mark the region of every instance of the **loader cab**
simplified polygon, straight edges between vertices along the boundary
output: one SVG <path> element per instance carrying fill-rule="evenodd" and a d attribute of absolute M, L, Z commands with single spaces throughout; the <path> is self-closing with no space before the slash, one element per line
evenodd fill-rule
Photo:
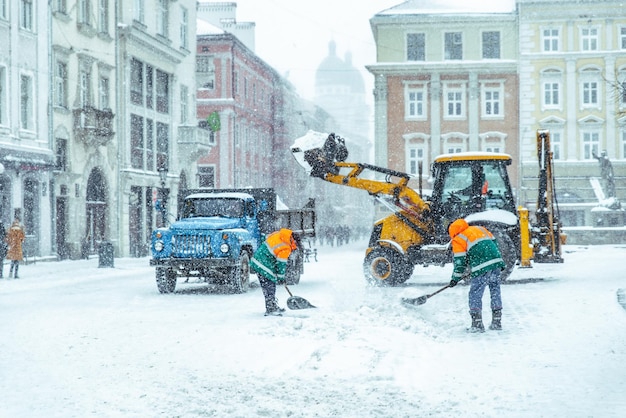
<path fill-rule="evenodd" d="M 506 168 L 511 164 L 511 158 L 508 154 L 492 153 L 457 153 L 442 155 L 436 158 L 433 164 L 431 174 L 434 181 L 431 203 L 432 211 L 444 221 L 439 224 L 446 229 L 448 224 L 456 219 L 464 217 L 474 213 L 496 209 L 500 209 L 516 214 L 516 209 Z"/>

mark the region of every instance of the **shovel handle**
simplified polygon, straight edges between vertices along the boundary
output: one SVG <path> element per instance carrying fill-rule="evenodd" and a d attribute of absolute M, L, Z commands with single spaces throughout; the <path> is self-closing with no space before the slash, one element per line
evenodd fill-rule
<path fill-rule="evenodd" d="M 289 293 L 290 297 L 293 297 L 293 295 L 289 289 L 286 284 L 286 282 L 284 282 L 284 286 L 288 293 Z"/>
<path fill-rule="evenodd" d="M 450 285 L 448 284 L 435 292 L 431 294 L 427 295 L 427 298 L 429 298 L 436 295 L 441 292 L 450 287 Z"/>

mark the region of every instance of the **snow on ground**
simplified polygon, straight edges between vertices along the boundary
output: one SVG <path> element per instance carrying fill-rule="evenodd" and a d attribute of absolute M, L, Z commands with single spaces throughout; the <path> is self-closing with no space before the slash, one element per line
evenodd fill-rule
<path fill-rule="evenodd" d="M 0 417 L 501 417 L 626 417 L 626 311 L 622 306 L 626 284 L 622 267 L 626 245 L 565 246 L 565 264 L 539 264 L 530 269 L 516 269 L 503 290 L 503 331 L 468 335 L 467 286 L 458 286 L 438 294 L 419 307 L 407 308 L 398 303 L 401 297 L 414 297 L 433 292 L 448 282 L 452 266 L 419 268 L 402 288 L 372 288 L 365 285 L 361 269 L 365 240 L 338 248 L 319 246 L 318 262 L 307 263 L 300 285 L 289 286 L 293 294 L 304 297 L 319 308 L 287 312 L 284 317 L 264 317 L 262 295 L 257 283 L 246 295 L 221 294 L 219 288 L 179 283 L 176 294 L 159 295 L 147 258 L 115 258 L 115 268 L 97 268 L 98 259 L 39 263 L 22 266 L 18 280 L 2 279 L 0 286 Z M 283 306 L 288 293 L 281 287 L 277 290 Z"/>

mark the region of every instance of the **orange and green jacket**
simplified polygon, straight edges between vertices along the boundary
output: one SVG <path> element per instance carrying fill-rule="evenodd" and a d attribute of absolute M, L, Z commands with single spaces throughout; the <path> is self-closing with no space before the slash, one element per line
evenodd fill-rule
<path fill-rule="evenodd" d="M 296 249 L 296 244 L 291 230 L 283 228 L 268 235 L 265 241 L 257 250 L 254 254 L 250 262 L 251 268 L 258 274 L 274 282 L 285 280 L 285 276 L 288 258 L 292 251 Z"/>
<path fill-rule="evenodd" d="M 472 278 L 483 274 L 494 269 L 504 269 L 505 265 L 495 239 L 493 235 L 485 228 L 481 226 L 469 226 L 464 219 L 458 219 L 451 224 L 449 228 L 449 233 L 452 240 L 452 245 L 454 269 L 452 275 L 452 279 L 458 282 L 466 276 L 469 268 L 469 277 Z"/>

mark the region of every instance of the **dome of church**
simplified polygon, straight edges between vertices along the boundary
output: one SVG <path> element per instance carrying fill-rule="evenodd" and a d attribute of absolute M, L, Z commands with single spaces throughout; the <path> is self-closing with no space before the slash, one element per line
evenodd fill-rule
<path fill-rule="evenodd" d="M 352 94 L 364 94 L 365 90 L 363 78 L 359 70 L 352 65 L 352 56 L 350 52 L 347 52 L 344 60 L 338 57 L 336 51 L 336 44 L 334 40 L 330 40 L 328 47 L 328 55 L 320 64 L 316 72 L 316 78 L 315 87 L 318 89 L 330 86 L 345 86 L 349 87 Z"/>

